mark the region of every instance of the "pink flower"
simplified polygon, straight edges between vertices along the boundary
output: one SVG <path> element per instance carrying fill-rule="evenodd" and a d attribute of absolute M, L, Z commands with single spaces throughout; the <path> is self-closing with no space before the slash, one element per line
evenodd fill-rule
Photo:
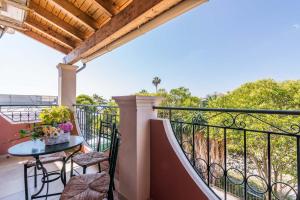
<path fill-rule="evenodd" d="M 59 125 L 59 128 L 65 132 L 65 133 L 69 132 L 73 130 L 73 124 L 70 122 L 65 122 L 67 123 L 63 123 Z"/>

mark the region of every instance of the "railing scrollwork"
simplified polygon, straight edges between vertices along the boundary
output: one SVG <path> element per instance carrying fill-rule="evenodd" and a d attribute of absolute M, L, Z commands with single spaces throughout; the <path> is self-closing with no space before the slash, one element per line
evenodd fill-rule
<path fill-rule="evenodd" d="M 235 198 L 251 200 L 276 199 L 300 199 L 299 193 L 300 187 L 300 111 L 264 110 L 234 109 L 204 108 L 153 107 L 158 110 L 159 117 L 165 118 L 169 119 L 178 142 L 186 156 L 197 173 L 212 191 L 221 199 L 230 199 Z"/>

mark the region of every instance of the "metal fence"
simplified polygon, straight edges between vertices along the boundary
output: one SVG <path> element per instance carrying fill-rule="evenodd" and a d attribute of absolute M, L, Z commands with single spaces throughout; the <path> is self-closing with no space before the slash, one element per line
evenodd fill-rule
<path fill-rule="evenodd" d="M 76 112 L 76 116 L 81 132 L 81 133 L 85 140 L 88 145 L 95 151 L 104 151 L 109 148 L 111 135 L 111 131 L 112 131 L 111 127 L 114 123 L 118 125 L 119 119 L 119 111 L 118 107 L 102 105 L 74 105 Z"/>
<path fill-rule="evenodd" d="M 43 109 L 48 108 L 54 106 L 58 106 L 56 105 L 50 104 L 52 105 L 0 105 L 0 113 L 11 121 L 14 122 L 38 122 L 40 121 L 39 116 L 40 113 Z"/>
<path fill-rule="evenodd" d="M 300 175 L 300 111 L 260 110 L 232 109 L 194 108 L 162 107 L 153 107 L 158 110 L 159 117 L 166 118 L 170 120 L 175 135 L 183 151 L 193 167 L 198 174 L 211 190 L 221 199 L 233 199 L 237 198 L 242 199 L 258 200 L 265 199 L 299 199 Z"/>

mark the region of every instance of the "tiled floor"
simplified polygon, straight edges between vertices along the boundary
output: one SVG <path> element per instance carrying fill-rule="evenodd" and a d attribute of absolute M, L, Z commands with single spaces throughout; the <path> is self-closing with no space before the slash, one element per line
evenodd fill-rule
<path fill-rule="evenodd" d="M 0 160 L 0 200 L 25 200 L 24 191 L 23 166 L 23 163 L 31 158 L 9 157 L 10 158 L 1 157 Z M 60 180 L 50 183 L 49 193 L 55 193 L 63 191 L 63 185 Z M 58 162 L 54 163 L 45 165 L 48 171 L 61 169 L 62 164 Z M 38 188 L 34 188 L 33 178 L 29 178 L 29 190 L 31 194 L 35 193 L 39 189 L 41 184 L 38 184 Z M 89 167 L 86 173 L 93 173 L 97 171 L 97 168 Z M 48 200 L 55 200 L 59 199 L 59 196 L 48 197 Z M 70 169 L 70 165 L 68 164 L 66 168 L 68 177 L 69 179 Z M 29 175 L 33 175 L 33 167 L 28 170 Z M 79 172 L 82 168 L 75 167 Z M 45 193 L 46 191 L 45 187 L 42 193 Z M 40 182 L 40 177 L 37 182 Z M 40 199 L 45 199 L 44 197 Z"/>
<path fill-rule="evenodd" d="M 25 200 L 24 193 L 23 165 L 24 162 L 32 158 L 8 157 L 10 158 L 0 157 L 0 200 Z M 60 180 L 50 183 L 50 188 L 49 193 L 55 193 L 63 191 L 63 185 Z M 48 171 L 61 169 L 62 165 L 59 161 L 55 163 L 45 165 Z M 31 194 L 35 193 L 39 189 L 41 184 L 38 184 L 38 188 L 34 188 L 33 178 L 29 178 L 29 190 Z M 89 167 L 86 173 L 94 173 L 98 171 L 97 167 Z M 67 179 L 69 179 L 70 171 L 70 164 L 67 164 L 66 168 L 67 174 Z M 224 193 L 216 188 L 213 190 L 220 196 L 224 196 Z M 227 199 L 231 200 L 235 200 L 239 199 L 227 194 Z M 48 197 L 48 200 L 58 200 L 59 196 Z M 29 176 L 33 174 L 33 168 L 28 169 Z M 74 167 L 78 172 L 82 173 L 81 168 L 76 166 Z M 102 165 L 102 169 L 107 169 L 107 162 L 106 165 Z M 117 189 L 118 191 L 118 183 L 119 182 L 115 181 Z M 118 199 L 117 194 L 115 194 L 115 199 Z M 46 190 L 44 187 L 43 194 Z M 40 199 L 45 199 L 44 197 Z"/>

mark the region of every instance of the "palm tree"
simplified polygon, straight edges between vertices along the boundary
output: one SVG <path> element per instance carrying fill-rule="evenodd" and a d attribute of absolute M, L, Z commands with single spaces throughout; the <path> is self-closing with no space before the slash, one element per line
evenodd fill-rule
<path fill-rule="evenodd" d="M 152 83 L 155 87 L 156 89 L 156 94 L 158 90 L 158 86 L 161 82 L 161 79 L 158 77 L 154 77 Z"/>

